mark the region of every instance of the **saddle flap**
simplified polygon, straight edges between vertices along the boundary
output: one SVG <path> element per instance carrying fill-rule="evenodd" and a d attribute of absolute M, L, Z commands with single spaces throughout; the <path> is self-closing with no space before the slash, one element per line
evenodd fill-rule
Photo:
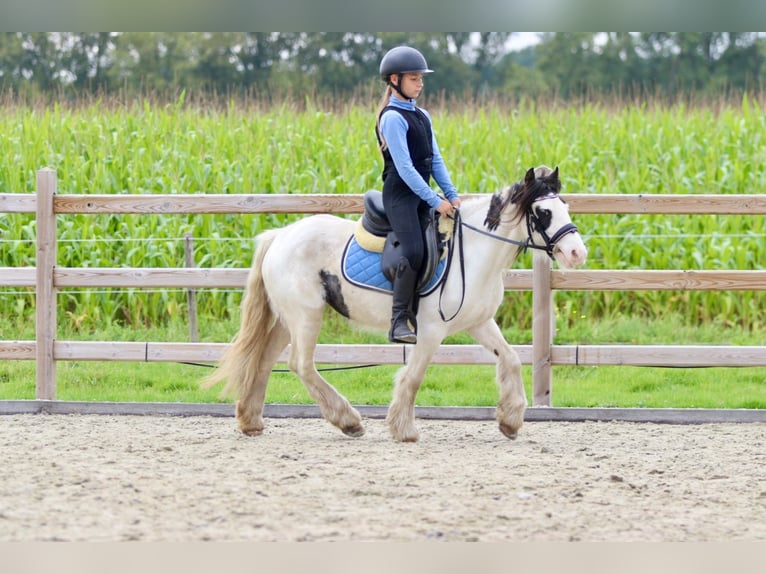
<path fill-rule="evenodd" d="M 421 290 L 424 286 L 428 285 L 434 276 L 444 251 L 444 243 L 438 229 L 439 214 L 436 210 L 430 209 L 424 229 L 425 250 L 423 264 L 417 282 L 417 290 Z M 393 230 L 387 235 L 381 258 L 381 265 L 384 276 L 392 283 L 401 254 L 400 244 Z"/>
<path fill-rule="evenodd" d="M 358 287 L 369 289 L 390 294 L 394 288 L 392 282 L 384 276 L 381 261 L 382 255 L 379 249 L 377 252 L 369 251 L 359 244 L 355 237 L 351 235 L 342 256 L 341 271 L 345 280 Z M 436 272 L 429 283 L 419 289 L 419 296 L 426 296 L 439 286 L 444 278 L 447 268 L 446 259 L 442 258 L 438 263 Z"/>

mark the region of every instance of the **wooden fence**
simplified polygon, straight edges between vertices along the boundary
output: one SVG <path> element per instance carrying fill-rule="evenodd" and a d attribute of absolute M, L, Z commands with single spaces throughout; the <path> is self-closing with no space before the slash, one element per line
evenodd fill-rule
<path fill-rule="evenodd" d="M 0 341 L 0 360 L 34 360 L 36 364 L 36 399 L 48 402 L 56 398 L 56 361 L 91 361 L 216 362 L 227 345 L 223 343 L 87 342 L 57 340 L 57 289 L 64 287 L 183 288 L 244 287 L 248 269 L 146 268 L 70 268 L 57 266 L 57 216 L 68 214 L 127 214 L 362 213 L 362 195 L 243 194 L 239 195 L 57 195 L 56 172 L 44 168 L 37 173 L 37 194 L 0 193 L 0 213 L 36 213 L 37 253 L 36 268 L 0 268 L 0 287 L 34 287 L 36 291 L 36 341 Z M 564 290 L 766 290 L 766 270 L 707 271 L 639 270 L 553 270 L 548 256 L 534 256 L 532 270 L 507 270 L 504 277 L 505 289 L 533 291 L 533 345 L 515 346 L 524 364 L 532 365 L 534 406 L 551 405 L 552 365 L 601 365 L 699 367 L 766 366 L 766 346 L 659 345 L 553 345 L 554 324 L 553 291 Z M 766 215 L 766 195 L 597 195 L 565 195 L 573 213 Z M 318 345 L 315 357 L 318 363 L 353 364 L 403 364 L 408 358 L 409 346 L 388 344 L 384 345 Z M 493 364 L 495 358 L 479 345 L 442 345 L 433 358 L 433 364 Z"/>

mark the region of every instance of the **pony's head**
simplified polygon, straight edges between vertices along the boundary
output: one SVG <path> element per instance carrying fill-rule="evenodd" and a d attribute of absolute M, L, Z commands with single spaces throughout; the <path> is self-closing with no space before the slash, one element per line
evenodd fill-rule
<path fill-rule="evenodd" d="M 502 222 L 503 215 L 508 216 L 506 212 L 512 210 L 508 222 L 517 225 L 526 220 L 528 246 L 545 250 L 563 268 L 579 267 L 585 263 L 587 256 L 587 250 L 577 229 L 571 220 L 567 203 L 560 196 L 561 185 L 558 167 L 552 170 L 545 165 L 527 170 L 524 180 L 492 196 L 484 224 L 490 231 L 494 231 Z"/>

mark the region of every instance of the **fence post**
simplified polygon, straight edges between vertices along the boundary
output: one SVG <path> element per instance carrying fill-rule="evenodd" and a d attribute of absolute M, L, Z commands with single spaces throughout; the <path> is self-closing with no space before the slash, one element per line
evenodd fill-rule
<path fill-rule="evenodd" d="M 533 320 L 532 347 L 533 363 L 532 367 L 533 379 L 533 406 L 551 406 L 552 377 L 551 362 L 551 349 L 553 338 L 553 327 L 555 318 L 553 311 L 553 292 L 551 288 L 551 275 L 552 267 L 550 258 L 546 254 L 536 253 L 533 258 Z"/>
<path fill-rule="evenodd" d="M 57 184 L 56 171 L 47 168 L 37 171 L 36 224 L 36 395 L 37 400 L 56 400 L 56 366 L 53 349 L 57 328 L 57 306 L 56 289 L 54 285 L 54 272 L 57 256 L 57 240 L 56 217 L 54 206 Z"/>

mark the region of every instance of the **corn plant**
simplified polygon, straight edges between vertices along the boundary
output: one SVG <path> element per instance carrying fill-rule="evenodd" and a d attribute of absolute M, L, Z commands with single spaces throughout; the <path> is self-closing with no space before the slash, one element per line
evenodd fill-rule
<path fill-rule="evenodd" d="M 0 193 L 34 191 L 36 171 L 43 166 L 57 170 L 59 193 L 95 194 L 276 193 L 360 193 L 380 186 L 381 163 L 373 135 L 373 105 L 324 106 L 287 104 L 269 107 L 250 102 L 208 107 L 181 101 L 167 105 L 146 100 L 130 104 L 98 103 L 42 108 L 7 105 L 0 118 Z M 515 108 L 498 104 L 431 109 L 436 133 L 458 189 L 464 193 L 489 193 L 520 178 L 528 167 L 541 164 L 560 166 L 566 193 L 744 194 L 761 192 L 766 183 L 766 124 L 759 101 L 745 99 L 697 108 L 631 102 L 621 106 L 590 103 L 541 109 L 529 104 Z M 76 215 L 59 217 L 59 265 L 77 267 L 183 267 L 183 235 L 195 236 L 195 263 L 204 267 L 249 267 L 255 235 L 265 229 L 284 225 L 300 215 Z M 766 258 L 766 224 L 763 216 L 622 216 L 605 214 L 574 216 L 590 247 L 590 269 L 762 269 Z M 763 292 L 654 292 L 563 292 L 556 295 L 560 318 L 572 324 L 624 315 L 661 316 L 673 307 L 689 325 L 719 321 L 750 330 L 763 329 L 766 297 Z M 186 311 L 184 290 L 79 290 L 59 294 L 60 316 L 73 328 L 88 331 L 106 323 L 137 327 L 162 324 Z M 35 264 L 35 223 L 30 214 L 0 214 L 0 266 L 31 266 Z M 236 316 L 241 292 L 219 288 L 198 293 L 199 313 L 216 320 Z M 497 316 L 504 328 L 531 326 L 531 295 L 511 292 Z M 34 296 L 27 290 L 0 289 L 0 313 L 24 320 L 34 312 Z M 529 266 L 524 255 L 518 265 Z"/>

